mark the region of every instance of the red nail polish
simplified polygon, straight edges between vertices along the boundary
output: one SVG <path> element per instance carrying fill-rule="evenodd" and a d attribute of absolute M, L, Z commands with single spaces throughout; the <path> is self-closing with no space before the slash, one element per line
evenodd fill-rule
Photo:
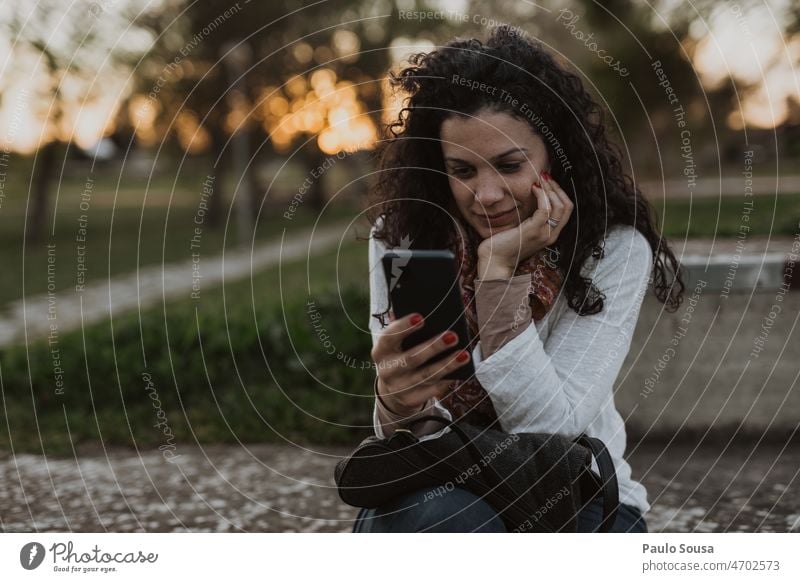
<path fill-rule="evenodd" d="M 458 362 L 466 362 L 469 358 L 469 354 L 465 351 L 461 351 L 456 358 Z"/>
<path fill-rule="evenodd" d="M 423 318 L 422 317 L 422 316 L 418 314 L 414 314 L 410 319 L 411 325 L 415 325 L 421 322 Z"/>
<path fill-rule="evenodd" d="M 551 176 L 548 171 L 543 171 L 541 174 L 542 178 L 546 180 L 550 180 L 551 178 Z"/>
<path fill-rule="evenodd" d="M 457 336 L 454 332 L 450 331 L 449 331 L 444 334 L 443 339 L 444 340 L 445 344 L 450 345 L 456 342 L 457 340 Z"/>

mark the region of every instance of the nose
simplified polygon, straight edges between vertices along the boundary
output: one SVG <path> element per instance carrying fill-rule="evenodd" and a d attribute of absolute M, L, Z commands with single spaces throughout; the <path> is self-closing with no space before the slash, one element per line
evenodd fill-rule
<path fill-rule="evenodd" d="M 504 199 L 507 188 L 507 186 L 499 174 L 492 172 L 486 172 L 476 181 L 474 193 L 476 201 L 484 208 L 490 208 L 497 203 Z"/>

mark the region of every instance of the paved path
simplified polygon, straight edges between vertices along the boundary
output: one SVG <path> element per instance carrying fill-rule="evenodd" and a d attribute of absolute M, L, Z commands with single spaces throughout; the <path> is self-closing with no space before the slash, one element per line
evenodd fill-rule
<path fill-rule="evenodd" d="M 199 281 L 201 290 L 224 281 L 232 282 L 284 261 L 296 260 L 322 252 L 339 242 L 348 225 L 344 224 L 320 228 L 312 234 L 310 229 L 290 236 L 282 243 L 268 242 L 254 248 L 228 252 L 223 256 L 199 257 L 197 264 L 191 260 L 185 262 L 145 267 L 131 273 L 89 285 L 80 294 L 70 290 L 57 291 L 52 298 L 44 294 L 11 303 L 0 318 L 0 348 L 17 343 L 24 343 L 27 334 L 28 341 L 49 334 L 52 320 L 47 318 L 49 309 L 55 309 L 58 333 L 73 329 L 136 309 L 179 297 L 190 297 L 195 283 Z M 671 240 L 676 255 L 687 259 L 700 260 L 710 255 L 731 255 L 736 252 L 737 238 L 704 239 Z M 760 257 L 766 253 L 768 257 L 783 259 L 792 249 L 793 239 L 789 237 L 754 236 L 747 239 L 744 253 L 753 257 Z"/>
<path fill-rule="evenodd" d="M 47 336 L 54 321 L 60 333 L 138 309 L 183 296 L 189 298 L 196 283 L 201 291 L 224 281 L 231 282 L 275 265 L 282 261 L 292 261 L 323 252 L 340 241 L 349 226 L 343 223 L 320 228 L 315 231 L 305 230 L 288 237 L 282 242 L 269 241 L 251 249 L 228 251 L 225 255 L 203 256 L 184 262 L 144 267 L 134 272 L 88 285 L 79 293 L 71 289 L 58 291 L 51 296 L 44 294 L 19 300 L 6 307 L 0 318 L 0 348 Z M 685 259 L 699 260 L 712 254 L 717 255 L 734 254 L 738 240 L 729 238 L 707 239 L 672 240 L 674 251 Z M 791 250 L 793 241 L 791 237 L 754 236 L 747 239 L 744 253 L 757 258 L 767 252 L 769 257 L 782 259 Z"/>
<path fill-rule="evenodd" d="M 0 458 L 0 530 L 15 532 L 44 530 L 61 531 L 162 532 L 181 531 L 241 532 L 350 531 L 358 510 L 340 502 L 332 478 L 333 465 L 348 450 L 341 447 L 315 447 L 310 451 L 288 445 L 260 444 L 247 446 L 179 446 L 175 461 L 167 462 L 158 451 L 136 453 L 120 449 L 79 451 L 79 460 L 48 458 L 28 454 Z M 798 446 L 763 445 L 757 448 L 740 444 L 723 451 L 724 445 L 703 445 L 696 449 L 693 443 L 669 446 L 652 444 L 632 448 L 630 459 L 636 478 L 643 478 L 653 509 L 646 515 L 650 531 L 689 532 L 757 531 L 762 532 L 800 531 L 800 509 L 795 502 L 800 496 L 800 451 Z"/>
<path fill-rule="evenodd" d="M 313 231 L 309 229 L 290 235 L 281 242 L 270 241 L 255 247 L 227 252 L 223 255 L 208 256 L 200 255 L 197 259 L 173 264 L 147 266 L 128 274 L 87 285 L 80 294 L 72 289 L 53 292 L 53 297 L 46 294 L 25 298 L 10 304 L 0 319 L 0 348 L 12 344 L 25 342 L 26 332 L 28 340 L 49 335 L 51 323 L 55 322 L 60 333 L 128 312 L 137 308 L 150 306 L 159 302 L 183 296 L 189 298 L 196 283 L 201 290 L 225 281 L 231 282 L 284 261 L 293 261 L 322 252 L 339 242 L 348 225 L 344 223 L 324 227 Z M 47 319 L 55 309 L 55 318 Z"/>

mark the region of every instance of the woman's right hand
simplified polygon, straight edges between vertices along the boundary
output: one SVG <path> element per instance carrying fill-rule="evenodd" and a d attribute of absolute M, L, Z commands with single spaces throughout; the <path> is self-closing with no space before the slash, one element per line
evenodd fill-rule
<path fill-rule="evenodd" d="M 445 332 L 403 351 L 402 343 L 405 338 L 419 329 L 425 324 L 424 320 L 420 314 L 411 314 L 393 321 L 385 328 L 373 347 L 371 355 L 376 367 L 378 377 L 377 388 L 378 393 L 383 402 L 391 411 L 403 416 L 409 416 L 422 410 L 432 395 L 442 399 L 455 381 L 442 378 L 470 361 L 468 352 L 460 350 L 433 363 L 428 363 L 431 358 L 442 352 L 452 348 L 458 341 L 458 335 L 452 331 Z"/>

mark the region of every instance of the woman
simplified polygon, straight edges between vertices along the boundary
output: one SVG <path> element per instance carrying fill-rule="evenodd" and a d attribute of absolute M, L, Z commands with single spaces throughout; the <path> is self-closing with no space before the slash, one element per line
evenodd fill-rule
<path fill-rule="evenodd" d="M 626 441 L 624 422 L 614 406 L 613 385 L 628 351 L 643 297 L 651 283 L 657 297 L 672 312 L 681 304 L 683 285 L 675 256 L 655 227 L 651 208 L 622 170 L 619 152 L 606 137 L 602 110 L 584 89 L 578 77 L 562 68 L 542 46 L 527 40 L 508 27 L 499 27 L 484 44 L 478 40 L 456 40 L 431 53 L 417 55 L 391 82 L 410 96 L 381 151 L 379 179 L 374 192 L 370 246 L 373 359 L 377 368 L 374 422 L 376 435 L 386 437 L 402 422 L 429 413 L 513 432 L 559 433 L 573 438 L 582 432 L 603 439 L 614 460 L 620 489 L 620 511 L 612 531 L 647 532 L 644 515 L 650 508 L 644 486 L 631 478 L 631 468 L 623 457 Z M 395 320 L 389 307 L 385 280 L 379 262 L 384 250 L 395 248 L 451 248 L 460 259 L 460 280 L 472 338 L 469 349 L 437 363 L 425 363 L 457 340 L 450 331 L 404 352 L 400 341 L 424 323 L 419 313 Z M 353 531 L 505 531 L 502 521 L 489 505 L 463 488 L 434 495 L 422 489 L 400 498 L 389 506 L 361 511 Z M 594 531 L 601 521 L 601 498 L 580 508 L 578 531 Z M 465 382 L 441 379 L 472 358 L 477 373 Z M 421 439 L 436 438 L 448 429 L 430 421 L 413 429 Z"/>

